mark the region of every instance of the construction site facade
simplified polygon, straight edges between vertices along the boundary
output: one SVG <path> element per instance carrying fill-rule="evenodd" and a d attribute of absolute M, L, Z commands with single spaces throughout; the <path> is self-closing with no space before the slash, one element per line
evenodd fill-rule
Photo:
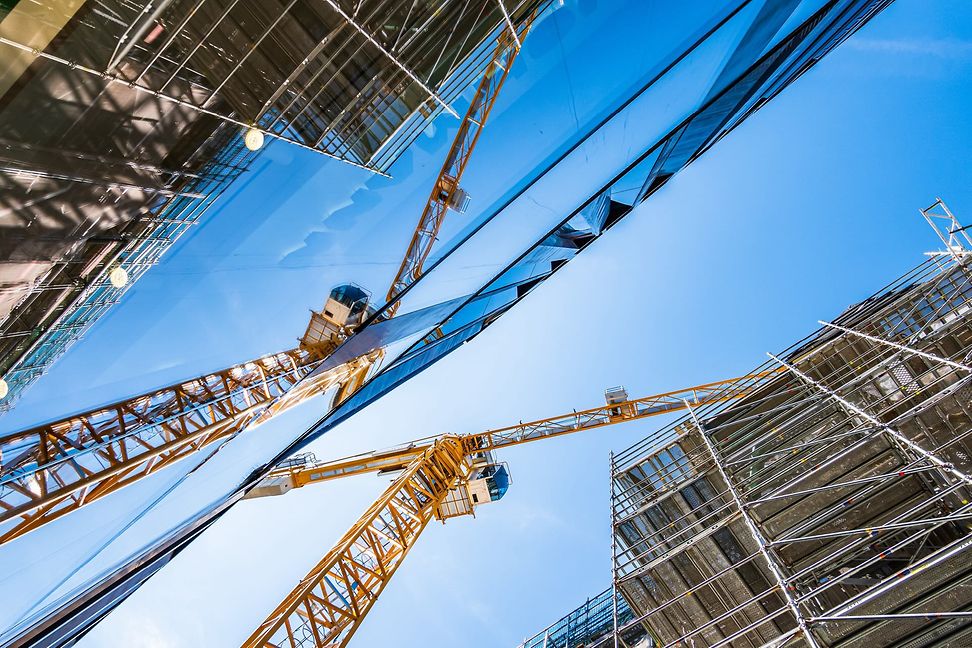
<path fill-rule="evenodd" d="M 0 413 L 122 295 L 182 234 L 198 223 L 212 203 L 252 161 L 264 138 L 274 138 L 378 172 L 385 172 L 405 149 L 490 63 L 497 33 L 532 19 L 546 4 L 536 0 L 500 3 L 490 0 L 466 0 L 454 3 L 398 2 L 182 0 L 106 2 L 83 0 L 25 2 L 0 2 L 0 287 L 0 376 L 10 393 L 0 399 Z"/>
<path fill-rule="evenodd" d="M 620 630 L 643 624 L 659 646 L 805 647 L 972 646 L 972 403 L 972 364 L 972 271 L 967 250 L 951 241 L 948 253 L 936 254 L 874 296 L 854 306 L 793 347 L 773 356 L 747 380 L 727 389 L 721 403 L 690 407 L 687 415 L 612 458 L 614 563 L 614 586 L 632 608 L 631 618 L 619 619 Z"/>

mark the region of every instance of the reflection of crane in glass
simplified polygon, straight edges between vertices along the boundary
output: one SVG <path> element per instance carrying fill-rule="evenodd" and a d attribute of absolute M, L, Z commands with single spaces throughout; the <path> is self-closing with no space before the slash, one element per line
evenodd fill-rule
<path fill-rule="evenodd" d="M 373 314 L 367 293 L 357 285 L 336 286 L 320 312 L 315 311 L 298 348 L 263 357 L 28 430 L 0 436 L 0 545 L 139 480 L 197 452 L 233 436 L 319 394 L 332 393 L 335 406 L 360 389 L 385 354 L 380 346 L 335 363 L 328 358 Z M 518 25 L 518 36 L 505 29 L 498 36 L 493 57 L 477 87 L 386 297 L 390 304 L 381 317 L 388 320 L 398 311 L 400 294 L 423 274 L 423 265 L 432 250 L 448 208 L 463 212 L 470 197 L 459 187 L 470 156 L 523 40 L 537 15 L 533 11 Z"/>
<path fill-rule="evenodd" d="M 471 196 L 459 186 L 475 146 L 520 48 L 536 17 L 535 11 L 528 14 L 519 28 L 519 36 L 512 24 L 498 36 L 494 55 L 478 85 L 461 123 L 418 222 L 413 232 L 399 268 L 386 295 L 387 306 L 381 316 L 385 319 L 394 317 L 400 306 L 400 295 L 423 274 L 424 264 L 436 243 L 439 232 L 449 208 L 464 214 Z M 385 354 L 380 348 L 366 365 L 362 365 L 343 382 L 335 396 L 335 403 L 343 402 L 363 385 L 372 366 L 379 364 Z M 442 334 L 437 328 L 430 334 L 436 337 Z"/>
<path fill-rule="evenodd" d="M 316 461 L 311 454 L 299 456 L 277 468 L 246 495 L 251 498 L 281 495 L 294 488 L 356 474 L 401 472 L 384 492 L 243 644 L 248 648 L 307 647 L 336 648 L 347 644 L 421 533 L 433 518 L 441 520 L 474 513 L 477 506 L 501 499 L 511 484 L 507 465 L 496 461 L 493 452 L 497 449 L 678 411 L 693 406 L 740 398 L 749 394 L 756 375 L 705 384 L 632 400 L 623 388 L 608 389 L 604 406 L 476 434 L 431 436 L 399 447 L 326 462 Z"/>
<path fill-rule="evenodd" d="M 470 196 L 459 186 L 480 134 L 519 51 L 520 40 L 526 36 L 536 16 L 535 12 L 527 16 L 519 30 L 519 37 L 511 30 L 505 31 L 499 36 L 493 58 L 478 86 L 435 183 L 411 239 L 399 269 L 386 296 L 386 300 L 390 305 L 387 316 L 393 316 L 398 307 L 397 300 L 401 293 L 422 275 L 424 262 L 431 252 L 447 212 L 450 208 L 460 213 L 465 212 Z"/>

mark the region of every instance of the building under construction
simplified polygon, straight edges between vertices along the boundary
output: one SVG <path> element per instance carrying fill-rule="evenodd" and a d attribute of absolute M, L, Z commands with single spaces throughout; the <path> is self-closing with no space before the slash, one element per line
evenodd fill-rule
<path fill-rule="evenodd" d="M 0 4 L 0 240 L 0 375 L 10 393 L 0 403 L 2 411 L 99 317 L 194 223 L 255 157 L 240 137 L 245 129 L 255 150 L 265 137 L 274 137 L 376 171 L 386 171 L 429 122 L 459 96 L 490 62 L 498 32 L 533 18 L 546 2 L 469 0 L 455 3 L 389 3 L 385 2 L 186 0 L 104 2 L 43 0 Z"/>
<path fill-rule="evenodd" d="M 761 646 L 972 646 L 972 522 L 972 416 L 970 383 L 972 347 L 972 279 L 967 241 L 944 235 L 949 251 L 935 256 L 759 368 L 750 379 L 726 390 L 724 402 L 692 406 L 684 417 L 612 458 L 615 585 L 634 611 L 629 620 L 619 619 L 621 628 L 644 623 L 659 645 L 756 647 Z M 958 226 L 939 202 L 925 215 L 934 221 L 939 214 L 954 233 Z"/>

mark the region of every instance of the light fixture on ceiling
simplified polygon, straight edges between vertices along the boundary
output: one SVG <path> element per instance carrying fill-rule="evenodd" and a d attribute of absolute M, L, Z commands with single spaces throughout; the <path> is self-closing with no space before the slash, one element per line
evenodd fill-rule
<path fill-rule="evenodd" d="M 244 143 L 247 148 L 252 151 L 257 151 L 263 147 L 265 139 L 264 133 L 258 129 L 254 128 L 248 128 L 244 134 Z"/>
<path fill-rule="evenodd" d="M 117 288 L 121 288 L 127 285 L 129 281 L 129 276 L 127 272 L 124 268 L 117 266 L 109 272 L 109 280 L 112 285 Z"/>

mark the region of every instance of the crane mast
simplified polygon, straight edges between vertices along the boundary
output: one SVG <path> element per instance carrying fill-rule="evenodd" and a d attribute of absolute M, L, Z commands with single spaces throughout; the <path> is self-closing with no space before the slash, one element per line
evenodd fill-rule
<path fill-rule="evenodd" d="M 280 646 L 343 646 L 347 644 L 423 530 L 434 516 L 442 518 L 441 504 L 470 469 L 460 437 L 445 436 L 426 447 L 322 560 L 304 578 L 244 643 L 247 648 L 276 648 Z"/>
<path fill-rule="evenodd" d="M 527 16 L 514 33 L 512 23 L 509 30 L 503 30 L 498 37 L 493 57 L 477 87 L 469 107 L 462 120 L 445 161 L 438 175 L 395 277 L 387 294 L 386 301 L 389 305 L 386 316 L 391 318 L 397 310 L 401 293 L 422 275 L 424 263 L 430 254 L 449 208 L 463 212 L 469 196 L 459 185 L 479 137 L 520 49 L 520 44 L 531 28 L 536 15 L 536 10 Z"/>
<path fill-rule="evenodd" d="M 353 475 L 402 471 L 390 486 L 244 643 L 243 648 L 339 648 L 346 646 L 433 516 L 440 520 L 473 514 L 477 506 L 500 499 L 508 486 L 508 474 L 494 461 L 493 450 L 665 414 L 697 406 L 745 397 L 751 393 L 749 381 L 778 372 L 770 371 L 630 400 L 622 387 L 606 391 L 606 405 L 470 435 L 448 434 L 422 439 L 398 447 L 328 462 L 318 462 L 303 456 L 277 469 L 248 493 L 247 498 L 279 495 L 297 487 Z"/>

